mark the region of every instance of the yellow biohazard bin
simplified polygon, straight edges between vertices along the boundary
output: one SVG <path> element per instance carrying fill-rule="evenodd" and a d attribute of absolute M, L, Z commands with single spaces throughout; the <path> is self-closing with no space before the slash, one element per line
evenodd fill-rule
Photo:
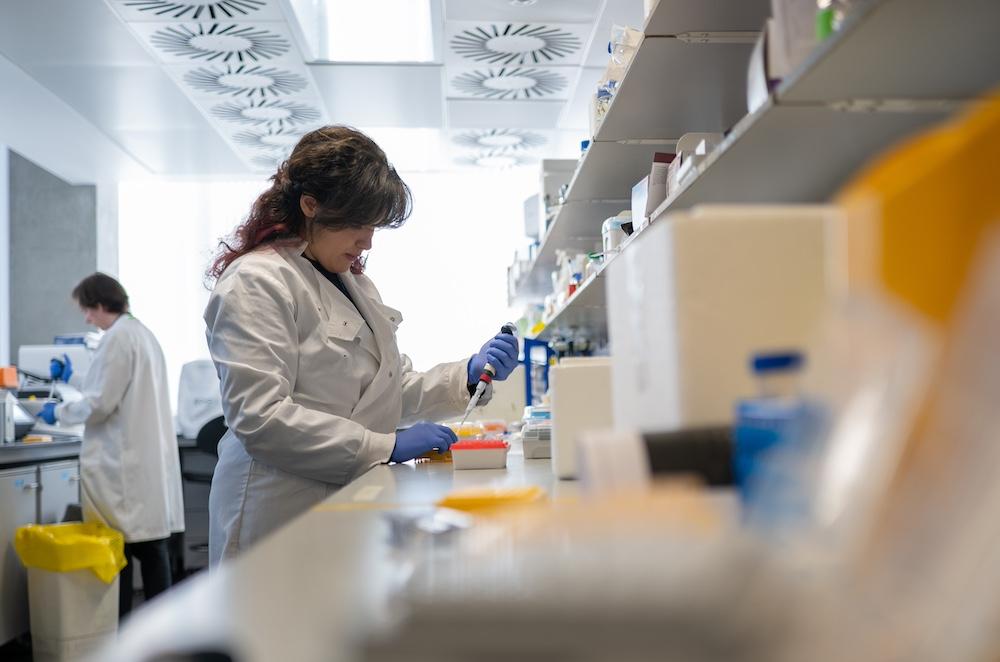
<path fill-rule="evenodd" d="M 75 659 L 93 652 L 114 638 L 117 630 L 119 593 L 118 574 L 125 565 L 123 534 L 98 522 L 23 526 L 16 531 L 14 544 L 16 552 L 28 570 L 30 624 L 35 661 Z"/>

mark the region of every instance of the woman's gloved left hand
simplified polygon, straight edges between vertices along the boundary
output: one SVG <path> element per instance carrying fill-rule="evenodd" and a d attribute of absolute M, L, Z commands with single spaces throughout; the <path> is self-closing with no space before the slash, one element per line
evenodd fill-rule
<path fill-rule="evenodd" d="M 518 364 L 519 345 L 516 337 L 510 334 L 499 333 L 482 346 L 481 350 L 471 358 L 468 364 L 468 384 L 477 384 L 485 365 L 488 361 L 496 370 L 495 380 L 502 381 L 509 377 Z"/>

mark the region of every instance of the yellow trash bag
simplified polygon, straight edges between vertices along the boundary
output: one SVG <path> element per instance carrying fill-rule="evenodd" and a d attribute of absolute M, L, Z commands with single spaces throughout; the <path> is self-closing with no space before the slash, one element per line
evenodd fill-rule
<path fill-rule="evenodd" d="M 97 522 L 77 523 L 45 525 L 28 525 L 16 529 L 14 544 L 16 552 L 25 566 L 56 572 L 68 572 L 89 569 L 101 580 L 110 585 L 126 564 L 124 553 L 124 539 L 122 533 Z"/>

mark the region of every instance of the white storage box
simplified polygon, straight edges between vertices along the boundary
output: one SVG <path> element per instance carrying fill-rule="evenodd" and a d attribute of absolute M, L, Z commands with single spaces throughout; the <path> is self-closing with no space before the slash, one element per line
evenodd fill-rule
<path fill-rule="evenodd" d="M 54 572 L 28 567 L 29 607 L 33 654 L 36 662 L 51 660 L 75 660 L 93 652 L 112 641 L 117 633 L 119 601 L 119 581 L 117 577 L 109 584 L 102 581 L 90 569 L 70 572 Z"/>
<path fill-rule="evenodd" d="M 551 447 L 553 471 L 558 478 L 575 478 L 577 473 L 577 452 L 576 445 L 579 435 L 585 431 L 612 427 L 611 360 L 607 357 L 565 358 L 550 369 L 550 381 L 552 424 L 552 440 Z"/>
<path fill-rule="evenodd" d="M 667 215 L 630 244 L 627 253 L 609 265 L 606 275 L 615 430 L 667 431 L 731 423 L 734 402 L 757 391 L 747 364 L 752 352 L 808 348 L 830 308 L 830 300 L 842 281 L 843 265 L 842 246 L 837 234 L 841 213 L 833 206 L 714 205 Z M 558 385 L 552 401 L 557 452 L 561 448 Z"/>
<path fill-rule="evenodd" d="M 504 442 L 492 442 L 485 440 L 483 441 L 475 441 L 459 442 L 452 444 L 451 449 L 454 470 L 475 469 L 505 469 L 509 445 Z"/>

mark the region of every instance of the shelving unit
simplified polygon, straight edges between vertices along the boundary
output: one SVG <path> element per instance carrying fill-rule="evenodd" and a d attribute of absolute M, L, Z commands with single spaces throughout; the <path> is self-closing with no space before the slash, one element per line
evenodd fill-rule
<path fill-rule="evenodd" d="M 1000 42 L 994 30 L 1000 23 L 1000 3 L 995 0 L 869 0 L 858 5 L 839 32 L 825 41 L 792 75 L 788 76 L 761 108 L 737 121 L 724 141 L 673 196 L 653 214 L 653 223 L 672 211 L 707 203 L 812 203 L 827 201 L 865 163 L 892 144 L 939 122 L 977 96 L 1000 85 Z M 770 3 L 717 0 L 661 0 L 646 23 L 643 42 L 585 158 L 578 165 L 567 199 L 581 201 L 627 196 L 633 184 L 647 174 L 653 151 L 670 151 L 675 140 L 688 131 L 725 130 L 732 99 L 745 97 L 745 73 L 750 51 L 743 44 L 689 43 L 666 36 L 695 31 L 717 32 L 759 29 Z M 539 337 L 544 339 L 561 330 L 584 327 L 600 338 L 606 334 L 603 272 L 580 289 L 551 320 Z M 742 68 L 720 54 L 722 45 L 746 48 Z M 684 104 L 671 97 L 671 88 L 694 90 Z"/>
<path fill-rule="evenodd" d="M 724 32 L 757 31 L 761 29 L 770 11 L 770 0 L 660 0 L 646 20 L 643 31 L 646 36 L 672 36 L 694 32 Z"/>
<path fill-rule="evenodd" d="M 601 241 L 600 234 L 602 221 L 630 205 L 626 200 L 604 202 L 578 201 L 568 202 L 561 207 L 544 238 L 529 271 L 522 276 L 517 288 L 516 301 L 524 301 L 543 296 L 551 289 L 550 272 L 556 267 L 556 250 L 563 249 L 574 251 L 590 251 Z"/>

